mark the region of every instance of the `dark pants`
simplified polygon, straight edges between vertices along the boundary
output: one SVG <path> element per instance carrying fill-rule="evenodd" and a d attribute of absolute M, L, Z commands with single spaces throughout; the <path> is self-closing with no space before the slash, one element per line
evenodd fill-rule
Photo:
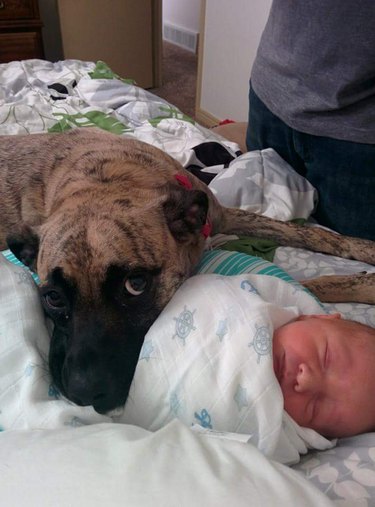
<path fill-rule="evenodd" d="M 306 134 L 292 129 L 272 113 L 258 97 L 250 87 L 249 99 L 250 103 L 249 119 L 246 142 L 249 150 L 265 149 L 271 147 L 300 174 L 307 178 L 318 191 L 319 195 L 319 202 L 314 217 L 318 222 L 343 234 L 375 240 L 375 145 L 357 143 Z"/>

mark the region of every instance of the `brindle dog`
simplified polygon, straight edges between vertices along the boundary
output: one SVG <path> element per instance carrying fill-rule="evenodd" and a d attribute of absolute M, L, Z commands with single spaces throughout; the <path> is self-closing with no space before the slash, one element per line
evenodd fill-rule
<path fill-rule="evenodd" d="M 145 333 L 177 289 L 191 273 L 202 253 L 206 235 L 210 233 L 241 233 L 276 239 L 279 244 L 305 248 L 375 264 L 375 242 L 336 235 L 318 228 L 303 227 L 266 218 L 242 210 L 222 207 L 205 185 L 185 170 L 171 157 L 148 144 L 93 129 L 78 129 L 67 133 L 0 137 L 1 176 L 0 181 L 0 248 L 8 246 L 19 259 L 37 271 L 41 280 L 40 293 L 44 308 L 55 324 L 50 348 L 49 367 L 55 384 L 66 397 L 80 405 L 93 405 L 98 412 L 105 412 L 123 404 L 126 400 Z M 374 275 L 360 275 L 349 278 L 310 282 L 309 286 L 320 298 L 338 301 L 351 299 L 375 304 Z"/>

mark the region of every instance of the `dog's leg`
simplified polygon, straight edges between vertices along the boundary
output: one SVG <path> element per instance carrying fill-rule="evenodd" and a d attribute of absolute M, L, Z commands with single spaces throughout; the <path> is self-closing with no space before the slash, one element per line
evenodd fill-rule
<path fill-rule="evenodd" d="M 233 208 L 222 208 L 220 217 L 213 217 L 213 233 L 242 234 L 252 235 L 264 238 L 273 239 L 281 246 L 288 246 L 306 249 L 338 256 L 344 258 L 358 260 L 370 264 L 375 265 L 375 242 L 368 240 L 340 235 L 317 227 L 302 226 L 292 223 L 275 220 L 239 209 Z"/>
<path fill-rule="evenodd" d="M 370 304 L 375 304 L 375 273 L 361 273 L 350 275 L 330 275 L 304 281 L 300 282 L 323 302 L 358 302 Z"/>

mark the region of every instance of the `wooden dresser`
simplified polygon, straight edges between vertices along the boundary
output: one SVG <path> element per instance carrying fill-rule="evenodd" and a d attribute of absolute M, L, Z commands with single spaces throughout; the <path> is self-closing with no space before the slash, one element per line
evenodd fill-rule
<path fill-rule="evenodd" d="M 42 24 L 39 13 L 38 0 L 0 0 L 0 63 L 5 63 L 10 61 L 34 58 L 43 58 L 44 56 L 41 30 Z"/>

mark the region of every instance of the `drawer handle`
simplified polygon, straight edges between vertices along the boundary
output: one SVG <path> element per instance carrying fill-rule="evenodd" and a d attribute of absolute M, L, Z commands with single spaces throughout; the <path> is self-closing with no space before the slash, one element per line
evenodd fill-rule
<path fill-rule="evenodd" d="M 5 2 L 4 1 L 0 1 L 0 10 L 4 9 L 5 7 Z"/>

